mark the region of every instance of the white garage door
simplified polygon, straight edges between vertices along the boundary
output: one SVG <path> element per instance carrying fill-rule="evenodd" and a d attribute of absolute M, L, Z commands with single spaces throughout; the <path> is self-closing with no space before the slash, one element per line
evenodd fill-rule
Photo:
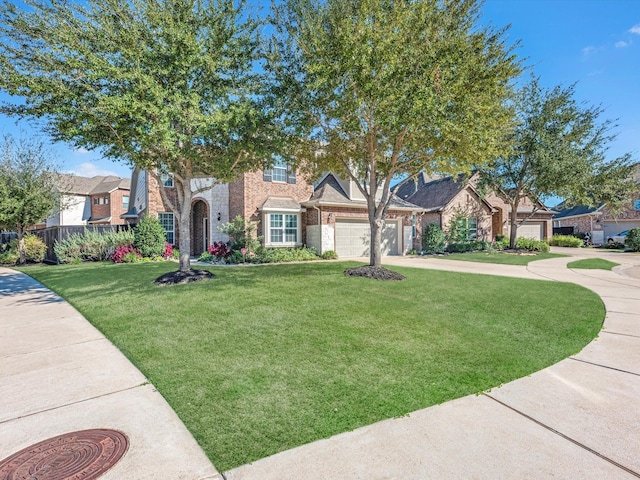
<path fill-rule="evenodd" d="M 627 230 L 634 228 L 640 228 L 640 222 L 636 221 L 617 221 L 619 222 L 612 221 L 604 222 L 604 231 L 605 239 L 611 236 L 616 235 L 621 232 Z"/>
<path fill-rule="evenodd" d="M 360 257 L 369 255 L 370 237 L 370 226 L 368 221 L 355 220 L 349 219 L 337 219 L 335 230 L 336 252 L 339 257 Z M 399 250 L 398 245 L 398 226 L 397 222 L 389 222 L 384 225 L 382 233 L 382 255 L 397 255 Z"/>
<path fill-rule="evenodd" d="M 540 222 L 531 222 L 520 225 L 517 230 L 517 238 L 533 238 L 540 241 L 543 237 L 543 224 Z"/>

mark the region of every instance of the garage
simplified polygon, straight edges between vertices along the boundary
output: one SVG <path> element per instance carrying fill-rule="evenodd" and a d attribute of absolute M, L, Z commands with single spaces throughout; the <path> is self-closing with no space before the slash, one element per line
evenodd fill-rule
<path fill-rule="evenodd" d="M 369 256 L 370 236 L 370 226 L 367 220 L 341 219 L 336 219 L 335 230 L 336 253 L 340 258 L 349 257 Z M 397 255 L 399 251 L 398 232 L 398 222 L 386 222 L 382 231 L 382 255 Z"/>
<path fill-rule="evenodd" d="M 517 230 L 517 238 L 532 238 L 536 240 L 542 240 L 544 235 L 543 224 L 542 222 L 528 222 L 519 226 Z"/>
<path fill-rule="evenodd" d="M 619 222 L 611 221 L 604 221 L 604 235 L 605 241 L 609 237 L 616 235 L 623 231 L 632 229 L 633 228 L 640 228 L 640 221 L 617 221 Z"/>

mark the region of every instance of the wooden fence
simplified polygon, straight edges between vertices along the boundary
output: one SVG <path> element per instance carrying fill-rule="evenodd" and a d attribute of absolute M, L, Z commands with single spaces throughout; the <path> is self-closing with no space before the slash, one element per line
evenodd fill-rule
<path fill-rule="evenodd" d="M 106 232 L 127 230 L 131 227 L 128 225 L 82 225 L 78 226 L 54 226 L 41 229 L 33 230 L 29 233 L 39 236 L 47 246 L 45 257 L 45 262 L 59 263 L 54 251 L 54 245 L 56 241 L 61 242 L 73 234 L 81 234 L 87 231 L 96 231 L 102 234 Z"/>

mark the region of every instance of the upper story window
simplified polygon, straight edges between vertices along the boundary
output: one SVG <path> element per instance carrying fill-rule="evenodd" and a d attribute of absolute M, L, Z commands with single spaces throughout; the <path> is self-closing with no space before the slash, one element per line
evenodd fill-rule
<path fill-rule="evenodd" d="M 285 183 L 294 184 L 296 183 L 296 174 L 294 168 L 281 158 L 276 158 L 272 164 L 272 168 L 264 171 L 263 180 L 267 182 Z"/>
<path fill-rule="evenodd" d="M 170 174 L 161 173 L 160 176 L 160 180 L 162 184 L 166 187 L 170 187 L 168 188 L 174 187 L 174 183 L 173 174 L 169 173 Z"/>
<path fill-rule="evenodd" d="M 109 197 L 94 197 L 93 202 L 94 205 L 108 205 L 109 203 Z"/>
<path fill-rule="evenodd" d="M 129 199 L 130 199 L 129 195 L 123 195 L 122 200 L 123 204 L 123 208 L 126 212 L 128 210 L 129 206 Z"/>

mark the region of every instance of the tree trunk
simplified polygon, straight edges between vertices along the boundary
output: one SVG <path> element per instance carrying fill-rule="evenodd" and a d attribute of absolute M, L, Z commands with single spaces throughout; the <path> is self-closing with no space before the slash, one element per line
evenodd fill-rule
<path fill-rule="evenodd" d="M 190 182 L 188 179 L 184 184 L 180 183 L 177 185 L 182 189 L 182 193 L 179 197 L 180 202 L 178 206 L 180 213 L 178 218 L 179 240 L 179 270 L 183 272 L 187 272 L 191 270 L 190 260 L 191 252 L 191 208 L 192 194 Z"/>
<path fill-rule="evenodd" d="M 517 209 L 520 202 L 517 202 L 511 206 L 511 211 L 509 215 L 510 219 L 510 240 L 509 245 L 511 249 L 516 249 L 517 233 L 518 224 L 517 221 Z"/>
<path fill-rule="evenodd" d="M 18 250 L 19 257 L 18 264 L 23 266 L 26 262 L 25 242 L 24 239 L 24 229 L 21 227 L 17 228 Z"/>
<path fill-rule="evenodd" d="M 370 246 L 370 266 L 381 267 L 381 247 L 382 229 L 384 224 L 383 220 L 374 218 L 373 220 L 370 220 L 371 233 Z"/>
<path fill-rule="evenodd" d="M 178 224 L 179 234 L 179 270 L 185 272 L 191 270 L 190 259 L 191 252 L 190 251 L 190 214 L 182 213 L 179 218 Z"/>

